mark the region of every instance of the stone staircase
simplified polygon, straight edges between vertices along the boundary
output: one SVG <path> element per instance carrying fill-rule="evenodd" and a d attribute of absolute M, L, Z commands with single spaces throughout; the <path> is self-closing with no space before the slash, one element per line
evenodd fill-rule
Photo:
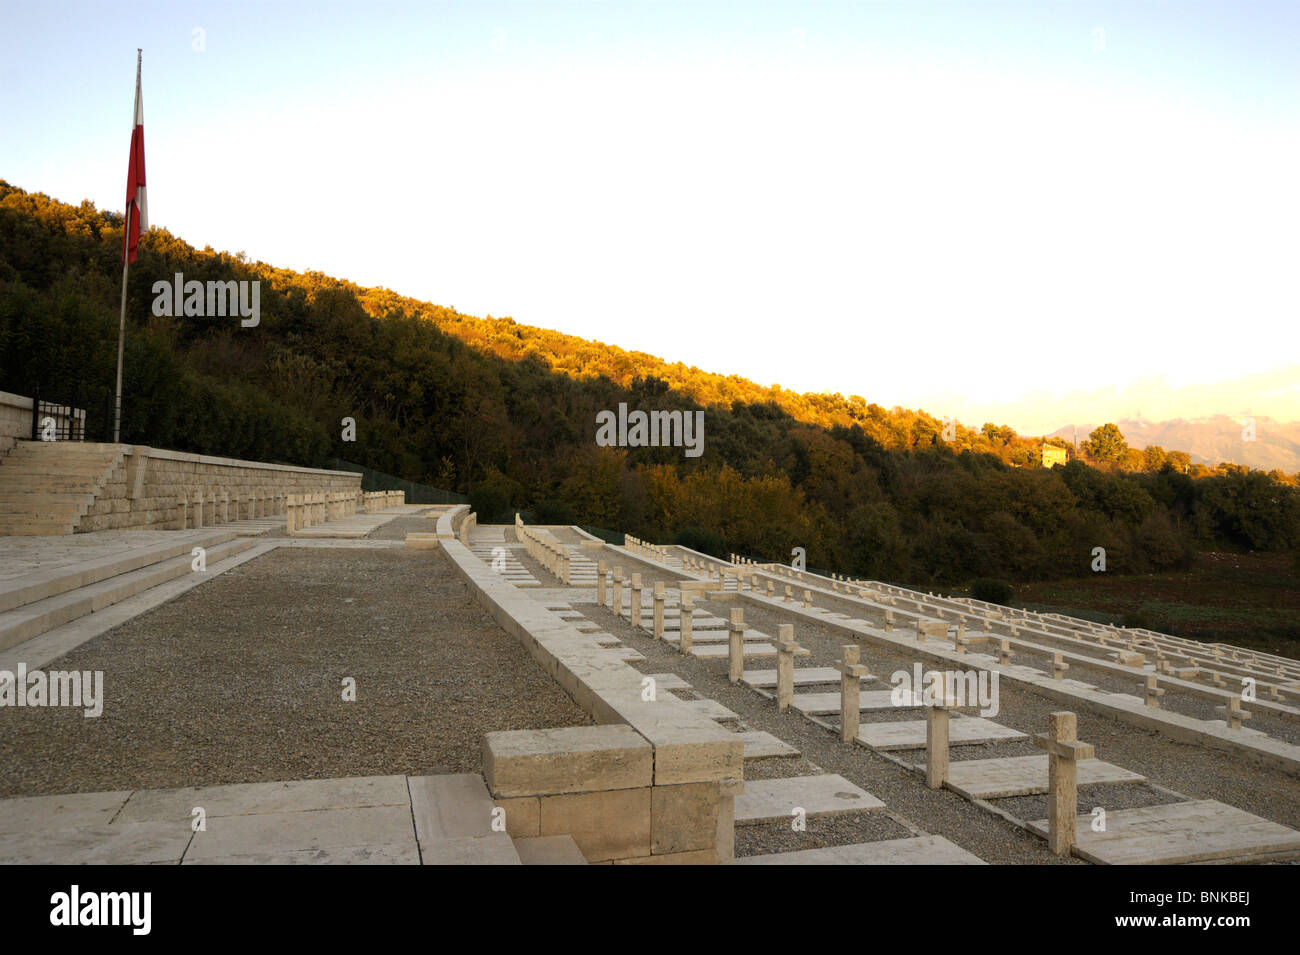
<path fill-rule="evenodd" d="M 51 536 L 71 534 L 96 504 L 96 499 L 117 468 L 121 468 L 126 449 L 125 445 L 100 443 L 20 441 L 0 462 L 0 535 Z"/>
<path fill-rule="evenodd" d="M 209 574 L 224 560 L 258 545 L 256 539 L 241 537 L 231 530 L 177 532 L 175 541 L 127 551 L 110 556 L 43 571 L 38 569 L 0 583 L 0 652 L 8 649 L 160 585 L 193 572 L 193 548 L 203 547 Z"/>

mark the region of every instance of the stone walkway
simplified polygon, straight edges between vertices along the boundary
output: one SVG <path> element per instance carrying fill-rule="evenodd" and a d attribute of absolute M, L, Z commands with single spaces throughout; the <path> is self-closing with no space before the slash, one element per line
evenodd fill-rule
<path fill-rule="evenodd" d="M 479 774 L 451 774 L 431 776 L 381 776 L 217 786 L 167 790 L 139 790 L 0 799 L 0 862 L 7 864 L 522 864 L 514 841 L 503 831 L 493 831 L 493 803 Z M 549 840 L 545 846 L 526 846 L 523 853 L 531 862 L 585 864 L 571 840 Z"/>

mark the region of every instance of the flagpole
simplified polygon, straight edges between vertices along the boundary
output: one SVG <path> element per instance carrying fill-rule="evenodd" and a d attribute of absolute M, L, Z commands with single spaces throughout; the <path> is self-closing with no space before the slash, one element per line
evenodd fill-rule
<path fill-rule="evenodd" d="M 125 225 L 124 260 L 117 355 L 113 443 L 120 443 L 120 430 L 125 317 L 129 261 L 129 232 L 131 225 L 131 211 L 134 203 L 127 203 Z"/>
<path fill-rule="evenodd" d="M 134 203 L 134 197 L 130 197 L 126 209 L 123 254 L 123 271 L 116 372 L 113 437 L 113 443 L 120 443 L 120 432 L 123 362 L 127 284 L 130 256 L 129 242 L 131 223 L 131 213 Z M 137 113 L 141 72 L 142 48 L 137 48 L 137 74 L 136 101 L 133 105 L 132 127 L 134 135 L 138 117 Z"/>

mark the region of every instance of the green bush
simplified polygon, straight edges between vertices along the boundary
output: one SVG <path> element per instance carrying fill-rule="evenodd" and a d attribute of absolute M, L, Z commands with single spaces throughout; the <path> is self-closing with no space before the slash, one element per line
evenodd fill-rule
<path fill-rule="evenodd" d="M 478 485 L 469 495 L 469 501 L 471 509 L 477 516 L 477 521 L 482 524 L 499 523 L 503 514 L 509 506 L 508 498 L 504 492 L 492 485 Z"/>
<path fill-rule="evenodd" d="M 989 578 L 977 578 L 970 587 L 970 594 L 975 599 L 1001 605 L 1009 604 L 1013 595 L 1013 587 L 1008 583 L 1001 580 Z"/>
<path fill-rule="evenodd" d="M 711 556 L 722 558 L 726 556 L 726 543 L 722 535 L 714 531 L 692 527 L 687 527 L 678 531 L 674 538 L 674 543 Z"/>
<path fill-rule="evenodd" d="M 538 502 L 534 507 L 534 523 L 545 525 L 570 525 L 575 523 L 572 509 L 567 503 L 552 499 L 548 499 Z"/>

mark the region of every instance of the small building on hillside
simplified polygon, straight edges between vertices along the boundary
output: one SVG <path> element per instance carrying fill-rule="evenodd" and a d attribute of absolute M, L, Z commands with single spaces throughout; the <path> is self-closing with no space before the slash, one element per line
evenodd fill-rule
<path fill-rule="evenodd" d="M 1043 444 L 1041 451 L 1042 467 L 1051 469 L 1050 468 L 1058 464 L 1063 465 L 1067 463 L 1068 457 L 1067 449 L 1055 445 Z"/>

